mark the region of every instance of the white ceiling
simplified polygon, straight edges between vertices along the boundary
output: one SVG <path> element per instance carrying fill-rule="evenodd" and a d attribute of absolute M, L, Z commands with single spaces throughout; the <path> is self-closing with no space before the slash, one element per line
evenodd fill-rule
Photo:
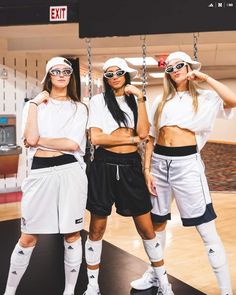
<path fill-rule="evenodd" d="M 34 52 L 43 54 L 44 53 L 80 57 L 80 64 L 87 64 L 87 44 L 85 39 L 80 39 L 78 32 L 79 31 L 78 24 L 51 24 L 48 25 L 0 27 L 0 47 L 4 50 L 11 52 Z M 203 66 L 202 70 L 218 79 L 232 78 L 236 78 L 236 31 L 226 31 L 224 32 L 204 32 L 199 34 L 198 49 L 199 53 L 197 58 L 202 62 Z M 142 56 L 142 36 L 131 36 L 129 37 L 115 37 L 97 38 L 91 39 L 92 51 L 92 64 L 94 70 L 100 71 L 103 63 L 107 59 L 114 56 L 127 57 L 133 57 Z M 178 34 L 146 35 L 147 55 L 154 57 L 179 50 L 184 51 L 193 56 L 193 34 L 189 33 Z M 158 79 L 152 79 L 148 76 L 149 83 L 158 83 Z M 161 70 L 154 67 L 148 67 L 147 71 L 152 71 Z"/>

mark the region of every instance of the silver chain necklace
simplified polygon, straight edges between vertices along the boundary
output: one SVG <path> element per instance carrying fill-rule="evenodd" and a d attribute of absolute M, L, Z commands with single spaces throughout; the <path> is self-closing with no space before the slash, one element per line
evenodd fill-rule
<path fill-rule="evenodd" d="M 184 95 L 185 95 L 187 91 L 181 92 L 182 93 L 181 96 L 177 90 L 176 93 L 179 99 L 181 100 Z"/>

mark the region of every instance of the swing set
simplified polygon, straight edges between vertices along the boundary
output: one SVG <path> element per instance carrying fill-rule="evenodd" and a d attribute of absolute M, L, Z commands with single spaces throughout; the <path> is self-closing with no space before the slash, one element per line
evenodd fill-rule
<path fill-rule="evenodd" d="M 142 91 L 144 96 L 146 96 L 147 76 L 147 63 L 146 65 L 147 52 L 146 35 L 143 35 L 139 37 L 142 42 L 142 72 L 141 76 L 142 82 Z M 85 41 L 87 45 L 87 51 L 88 73 L 88 91 L 89 101 L 92 97 L 93 93 L 92 85 L 93 83 L 92 76 L 92 54 L 91 39 L 86 37 Z M 199 33 L 193 33 L 193 50 L 194 60 L 198 61 L 198 45 Z M 94 159 L 94 156 L 95 148 L 93 144 L 91 142 L 88 135 L 88 141 L 87 150 L 90 150 L 89 151 L 90 156 L 89 156 L 91 163 Z M 144 159 L 145 142 L 143 142 L 139 145 L 138 149 L 142 159 L 142 164 Z"/>

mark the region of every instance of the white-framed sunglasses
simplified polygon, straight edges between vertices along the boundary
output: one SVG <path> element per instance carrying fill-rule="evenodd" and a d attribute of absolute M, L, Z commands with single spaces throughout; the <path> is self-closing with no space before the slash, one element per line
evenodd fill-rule
<path fill-rule="evenodd" d="M 108 79 L 111 79 L 115 76 L 119 78 L 120 77 L 124 75 L 125 75 L 126 71 L 122 70 L 116 70 L 118 71 L 110 72 L 106 72 L 104 73 L 104 77 Z"/>
<path fill-rule="evenodd" d="M 165 73 L 170 74 L 174 72 L 175 70 L 179 71 L 181 69 L 185 66 L 187 66 L 187 63 L 185 62 L 180 62 L 175 65 L 173 66 L 167 66 L 165 70 Z"/>
<path fill-rule="evenodd" d="M 73 73 L 73 69 L 69 69 L 71 68 L 67 69 L 61 69 L 63 70 L 59 69 L 52 69 L 49 71 L 50 75 L 54 76 L 58 76 L 62 75 L 65 76 L 69 76 Z"/>

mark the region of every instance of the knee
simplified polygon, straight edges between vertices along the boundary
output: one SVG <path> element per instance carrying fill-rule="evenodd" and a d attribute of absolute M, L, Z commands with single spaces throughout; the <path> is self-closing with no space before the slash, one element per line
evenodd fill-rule
<path fill-rule="evenodd" d="M 155 233 L 156 232 L 160 232 L 165 230 L 167 223 L 167 221 L 166 221 L 162 223 L 154 223 L 153 225 Z"/>
<path fill-rule="evenodd" d="M 74 233 L 66 234 L 65 237 L 64 236 L 66 242 L 69 243 L 73 243 L 79 239 L 80 237 L 80 232 L 76 232 Z"/>
<path fill-rule="evenodd" d="M 35 235 L 22 235 L 19 241 L 20 246 L 24 247 L 22 248 L 34 247 L 36 244 L 38 240 L 38 237 Z"/>
<path fill-rule="evenodd" d="M 102 239 L 105 231 L 105 227 L 103 226 L 92 226 L 94 227 L 90 228 L 89 235 L 89 239 L 92 241 L 98 241 Z"/>
<path fill-rule="evenodd" d="M 153 229 L 146 229 L 144 230 L 143 230 L 140 232 L 139 233 L 142 239 L 145 240 L 150 240 L 155 238 L 155 231 L 154 233 Z"/>

